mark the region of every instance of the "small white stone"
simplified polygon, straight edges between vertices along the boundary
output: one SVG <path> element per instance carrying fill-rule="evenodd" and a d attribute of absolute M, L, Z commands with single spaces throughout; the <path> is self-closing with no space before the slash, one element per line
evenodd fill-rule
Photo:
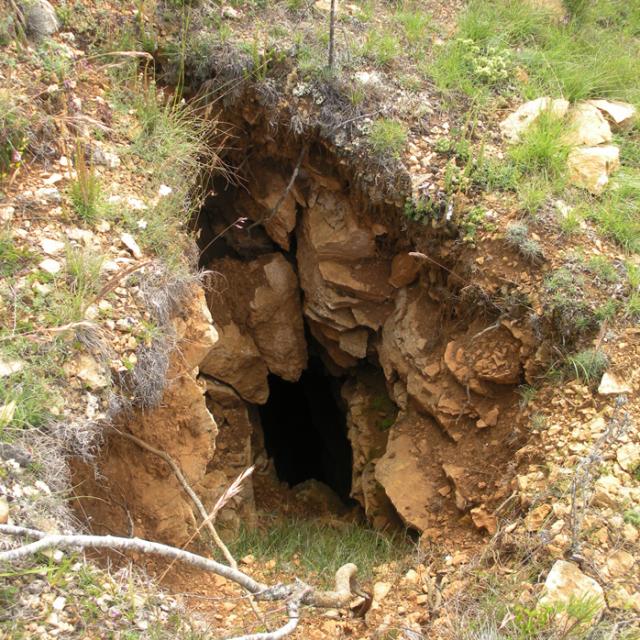
<path fill-rule="evenodd" d="M 632 392 L 630 386 L 620 381 L 612 374 L 605 372 L 602 377 L 600 384 L 598 388 L 598 393 L 602 395 L 611 395 L 628 394 Z"/>
<path fill-rule="evenodd" d="M 161 184 L 158 190 L 158 194 L 160 197 L 164 197 L 170 195 L 173 191 L 173 189 L 169 186 L 162 184 Z"/>
<path fill-rule="evenodd" d="M 66 604 L 66 598 L 62 596 L 58 596 L 54 601 L 52 605 L 53 609 L 57 611 L 62 611 L 64 608 Z"/>
<path fill-rule="evenodd" d="M 65 243 L 61 242 L 57 240 L 47 238 L 43 238 L 40 243 L 41 246 L 45 254 L 50 255 L 54 255 L 58 253 L 64 249 Z"/>
<path fill-rule="evenodd" d="M 145 210 L 149 207 L 140 199 L 133 196 L 128 196 L 126 200 L 129 207 L 134 210 Z"/>
<path fill-rule="evenodd" d="M 95 225 L 96 230 L 99 232 L 103 233 L 108 232 L 111 228 L 111 227 L 110 223 L 105 220 L 99 220 Z"/>
<path fill-rule="evenodd" d="M 39 265 L 40 269 L 50 274 L 54 275 L 60 272 L 62 265 L 59 261 L 54 260 L 50 258 L 47 258 L 40 262 Z"/>
<path fill-rule="evenodd" d="M 137 221 L 137 226 L 138 228 L 143 230 L 147 228 L 148 224 L 146 220 L 144 219 L 142 219 Z"/>
<path fill-rule="evenodd" d="M 18 360 L 4 361 L 0 360 L 0 378 L 9 376 L 20 371 L 24 368 L 24 362 Z"/>
<path fill-rule="evenodd" d="M 62 174 L 58 173 L 54 173 L 44 180 L 43 183 L 48 186 L 53 185 L 63 180 L 63 178 Z"/>
<path fill-rule="evenodd" d="M 142 258 L 142 252 L 138 244 L 134 238 L 131 234 L 125 232 L 121 234 L 121 240 L 134 257 L 134 258 L 138 259 Z"/>

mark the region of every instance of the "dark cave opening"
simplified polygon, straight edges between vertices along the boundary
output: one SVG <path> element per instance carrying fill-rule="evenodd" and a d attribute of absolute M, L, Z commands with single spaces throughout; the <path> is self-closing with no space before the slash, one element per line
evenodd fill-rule
<path fill-rule="evenodd" d="M 279 479 L 293 486 L 310 479 L 315 479 L 329 486 L 344 500 L 348 501 L 351 488 L 352 460 L 352 449 L 347 437 L 345 412 L 339 393 L 340 380 L 330 375 L 318 357 L 312 357 L 307 368 L 296 383 L 288 382 L 276 376 L 269 376 L 270 394 L 267 403 L 259 408 L 267 452 L 274 462 Z"/>

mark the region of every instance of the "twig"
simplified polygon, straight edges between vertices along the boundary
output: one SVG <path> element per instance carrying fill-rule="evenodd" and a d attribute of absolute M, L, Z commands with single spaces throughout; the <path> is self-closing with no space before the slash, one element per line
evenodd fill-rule
<path fill-rule="evenodd" d="M 203 524 L 207 527 L 214 541 L 221 551 L 230 566 L 237 569 L 237 563 L 222 540 L 217 532 L 209 515 L 200 499 L 190 486 L 180 468 L 173 458 L 165 452 L 154 447 L 145 441 L 130 433 L 122 431 L 113 426 L 111 428 L 119 435 L 133 442 L 142 448 L 162 458 L 170 467 L 184 490 L 195 505 L 203 520 Z"/>
<path fill-rule="evenodd" d="M 329 70 L 333 70 L 334 64 L 335 19 L 336 17 L 336 0 L 331 0 L 330 10 L 329 33 L 328 58 L 328 66 Z"/>
<path fill-rule="evenodd" d="M 291 177 L 285 189 L 274 206 L 267 215 L 251 224 L 246 230 L 250 230 L 259 225 L 262 225 L 267 222 L 276 215 L 280 207 L 286 198 L 293 186 L 298 175 L 302 161 L 307 149 L 306 145 L 303 145 L 302 147 Z"/>
<path fill-rule="evenodd" d="M 299 606 L 306 605 L 322 608 L 342 608 L 348 606 L 358 590 L 355 580 L 357 568 L 354 564 L 345 564 L 335 573 L 335 591 L 319 591 L 299 580 L 292 584 L 279 583 L 270 587 L 255 580 L 245 573 L 211 559 L 171 546 L 138 538 L 126 538 L 108 535 L 103 536 L 75 534 L 69 535 L 49 534 L 45 532 L 25 527 L 10 525 L 0 525 L 0 533 L 20 537 L 32 537 L 37 541 L 6 551 L 0 552 L 0 562 L 13 562 L 36 554 L 48 549 L 108 549 L 146 554 L 153 554 L 177 560 L 206 571 L 212 572 L 236 583 L 255 596 L 257 601 L 288 601 L 289 621 L 281 628 L 271 632 L 240 637 L 232 640 L 277 640 L 291 633 L 298 626 Z"/>
<path fill-rule="evenodd" d="M 595 443 L 588 455 L 582 458 L 576 467 L 571 486 L 571 510 L 570 514 L 571 528 L 571 544 L 570 549 L 571 557 L 577 561 L 581 561 L 580 550 L 581 545 L 580 536 L 584 515 L 591 497 L 591 485 L 592 473 L 594 465 L 601 461 L 603 451 L 611 441 L 615 440 L 626 431 L 630 423 L 629 413 L 625 412 L 619 417 L 620 410 L 627 400 L 619 395 L 616 400 L 615 408 L 605 431 Z"/>
<path fill-rule="evenodd" d="M 188 483 L 178 464 L 165 452 L 155 448 L 143 440 L 127 432 L 121 431 L 112 425 L 113 430 L 120 435 L 130 440 L 142 448 L 162 458 L 171 468 L 179 482 L 198 510 L 203 520 L 202 524 L 198 528 L 198 532 L 204 525 L 208 530 L 216 545 L 220 550 L 228 563 L 233 569 L 237 569 L 237 562 L 218 533 L 214 525 L 217 514 L 226 503 L 241 490 L 241 484 L 254 470 L 253 466 L 244 471 L 221 496 L 216 503 L 212 512 L 208 514 L 203 504 L 195 492 Z M 249 600 L 251 608 L 258 619 L 266 624 L 264 617 L 251 596 Z"/>

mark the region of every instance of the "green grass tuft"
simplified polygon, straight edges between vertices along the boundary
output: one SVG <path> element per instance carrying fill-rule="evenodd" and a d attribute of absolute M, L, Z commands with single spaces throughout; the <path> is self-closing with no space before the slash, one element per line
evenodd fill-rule
<path fill-rule="evenodd" d="M 576 378 L 587 384 L 598 382 L 609 365 L 609 359 L 603 351 L 594 349 L 588 349 L 575 354 L 567 358 L 567 366 L 571 374 Z"/>
<path fill-rule="evenodd" d="M 387 119 L 379 119 L 372 124 L 369 136 L 369 142 L 375 153 L 380 156 L 391 156 L 395 158 L 399 158 L 406 144 L 407 138 L 407 131 L 404 125 L 398 121 Z"/>

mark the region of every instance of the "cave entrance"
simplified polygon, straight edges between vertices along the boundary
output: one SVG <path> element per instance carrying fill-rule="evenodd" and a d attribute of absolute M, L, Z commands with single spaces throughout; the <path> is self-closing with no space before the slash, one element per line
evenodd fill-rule
<path fill-rule="evenodd" d="M 351 490 L 352 458 L 351 446 L 347 437 L 345 409 L 339 392 L 341 380 L 330 375 L 319 358 L 311 356 L 308 367 L 297 382 L 288 382 L 274 375 L 269 376 L 270 393 L 268 401 L 259 408 L 267 453 L 273 459 L 278 478 L 292 486 L 313 478 L 326 484 L 338 494 L 342 500 L 347 501 Z"/>

